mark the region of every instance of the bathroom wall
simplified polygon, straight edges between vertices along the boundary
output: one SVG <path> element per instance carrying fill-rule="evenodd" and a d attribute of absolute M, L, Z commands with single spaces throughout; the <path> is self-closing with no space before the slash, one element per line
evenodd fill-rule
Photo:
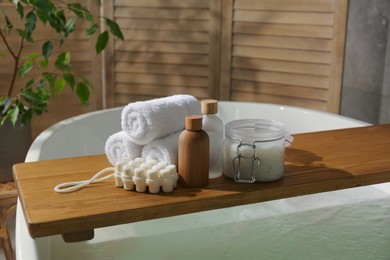
<path fill-rule="evenodd" d="M 390 11 L 390 0 L 374 0 L 370 1 L 362 0 L 350 0 L 344 70 L 344 78 L 342 94 L 341 110 L 341 114 L 361 120 L 376 124 L 381 123 L 390 123 L 390 35 L 389 31 Z"/>

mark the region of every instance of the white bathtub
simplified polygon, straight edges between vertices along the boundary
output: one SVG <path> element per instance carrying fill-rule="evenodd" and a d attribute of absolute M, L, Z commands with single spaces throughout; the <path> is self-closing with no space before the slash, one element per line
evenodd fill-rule
<path fill-rule="evenodd" d="M 221 259 L 390 259 L 390 184 L 376 185 L 272 201 L 148 221 L 97 229 L 93 241 L 66 244 L 59 235 L 33 239 L 29 236 L 20 204 L 17 210 L 16 237 L 16 256 L 18 260 L 53 259 Z M 111 134 L 120 130 L 120 108 L 84 114 L 59 123 L 43 132 L 33 143 L 25 161 L 32 161 L 103 153 L 105 140 Z M 219 114 L 225 123 L 232 120 L 242 118 L 264 118 L 273 119 L 283 122 L 292 134 L 305 132 L 364 126 L 366 123 L 331 114 L 305 109 L 279 105 L 230 102 L 220 102 Z"/>

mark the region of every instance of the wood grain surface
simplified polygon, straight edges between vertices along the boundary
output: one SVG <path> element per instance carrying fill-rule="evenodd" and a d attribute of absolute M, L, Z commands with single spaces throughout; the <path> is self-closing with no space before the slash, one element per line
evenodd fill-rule
<path fill-rule="evenodd" d="M 32 237 L 39 237 L 57 234 L 79 233 L 84 230 L 88 233 L 95 228 L 196 212 L 277 199 L 378 183 L 390 181 L 390 124 L 385 125 L 293 135 L 295 139 L 292 145 L 286 152 L 285 176 L 276 182 L 248 184 L 236 183 L 224 177 L 211 180 L 206 188 L 186 188 L 178 186 L 172 193 L 164 194 L 139 193 L 115 187 L 113 179 L 91 185 L 76 192 L 65 194 L 57 194 L 53 189 L 58 183 L 88 179 L 101 169 L 110 166 L 105 155 L 92 156 L 17 164 L 14 168 L 14 176 L 29 230 Z"/>

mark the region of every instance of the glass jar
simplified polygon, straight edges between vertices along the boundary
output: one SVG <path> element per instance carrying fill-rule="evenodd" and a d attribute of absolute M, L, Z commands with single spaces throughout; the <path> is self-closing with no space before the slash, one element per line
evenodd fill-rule
<path fill-rule="evenodd" d="M 255 181 L 260 182 L 268 182 L 280 179 L 284 174 L 284 161 L 285 145 L 286 141 L 291 142 L 292 140 L 282 123 L 273 120 L 257 119 L 245 119 L 232 121 L 226 124 L 225 129 L 225 134 L 223 164 L 224 175 L 238 182 L 254 183 Z"/>

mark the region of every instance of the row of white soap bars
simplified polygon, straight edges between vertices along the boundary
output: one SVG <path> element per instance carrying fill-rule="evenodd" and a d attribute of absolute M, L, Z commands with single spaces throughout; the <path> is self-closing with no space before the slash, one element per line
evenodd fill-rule
<path fill-rule="evenodd" d="M 143 158 L 137 158 L 130 161 L 125 160 L 121 161 L 116 164 L 114 176 L 115 178 L 115 185 L 118 187 L 122 187 L 126 190 L 135 190 L 138 192 L 146 192 L 148 187 L 149 192 L 154 194 L 160 192 L 160 188 L 164 192 L 168 193 L 173 191 L 173 190 L 177 185 L 178 177 L 176 166 L 172 164 L 169 165 L 165 162 L 159 162 L 155 160 L 149 160 L 147 161 Z"/>

